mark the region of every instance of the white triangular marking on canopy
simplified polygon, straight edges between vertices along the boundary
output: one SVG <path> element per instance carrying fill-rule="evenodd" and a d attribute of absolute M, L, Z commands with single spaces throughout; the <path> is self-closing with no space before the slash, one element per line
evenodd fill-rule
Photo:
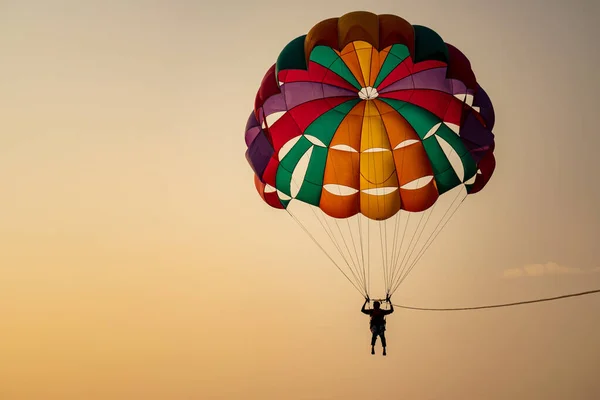
<path fill-rule="evenodd" d="M 477 177 L 477 174 L 474 174 L 471 178 L 466 181 L 465 180 L 465 184 L 469 185 L 474 183 Z"/>
<path fill-rule="evenodd" d="M 437 131 L 441 125 L 441 123 L 438 123 L 432 127 L 427 133 L 424 137 L 423 140 L 424 140 L 434 135 Z"/>
<path fill-rule="evenodd" d="M 277 190 L 277 194 L 278 196 L 281 200 L 286 201 L 291 200 L 291 197 L 287 195 L 279 190 Z"/>
<path fill-rule="evenodd" d="M 305 134 L 304 136 L 312 143 L 320 147 L 326 147 L 326 145 L 318 138 L 314 136 Z"/>
<path fill-rule="evenodd" d="M 454 132 L 454 133 L 459 134 L 460 128 L 460 126 L 452 123 L 446 122 L 443 123 Z"/>
<path fill-rule="evenodd" d="M 402 186 L 401 185 L 401 189 L 408 190 L 415 190 L 424 187 L 431 182 L 434 177 L 431 175 L 423 177 L 422 177 L 407 183 Z"/>
<path fill-rule="evenodd" d="M 405 147 L 406 147 L 419 142 L 419 140 L 413 139 L 407 139 L 398 144 L 394 149 L 395 150 Z"/>
<path fill-rule="evenodd" d="M 292 174 L 292 178 L 290 191 L 293 198 L 296 198 L 301 188 L 304 181 L 314 146 L 311 146 L 303 155 L 298 162 Z"/>
<path fill-rule="evenodd" d="M 372 153 L 381 152 L 390 151 L 390 149 L 382 148 L 371 148 L 363 150 L 363 153 Z"/>
<path fill-rule="evenodd" d="M 291 139 L 282 146 L 278 153 L 278 155 L 279 161 L 284 160 L 283 159 L 300 139 L 302 136 L 300 135 Z"/>
<path fill-rule="evenodd" d="M 358 190 L 354 188 L 348 186 L 336 184 L 327 184 L 323 186 L 325 190 L 326 190 L 330 193 L 341 196 L 347 196 L 352 195 L 358 192 Z"/>
<path fill-rule="evenodd" d="M 459 156 L 449 143 L 439 136 L 435 136 L 438 142 L 445 154 L 453 169 L 457 175 L 460 181 L 463 182 L 465 173 L 464 168 L 462 161 Z"/>
<path fill-rule="evenodd" d="M 366 194 L 378 196 L 386 195 L 392 193 L 398 189 L 398 187 L 383 187 L 379 188 L 371 188 L 362 190 L 360 191 Z"/>
<path fill-rule="evenodd" d="M 266 125 L 270 127 L 286 113 L 288 111 L 278 111 L 268 115 L 265 117 L 266 121 Z"/>
<path fill-rule="evenodd" d="M 334 150 L 352 152 L 357 152 L 359 151 L 355 149 L 350 146 L 343 144 L 340 144 L 330 147 L 330 149 Z"/>

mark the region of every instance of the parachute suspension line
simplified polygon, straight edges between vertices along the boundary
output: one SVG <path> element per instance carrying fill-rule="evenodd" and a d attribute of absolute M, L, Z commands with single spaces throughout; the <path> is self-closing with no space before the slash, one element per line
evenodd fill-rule
<path fill-rule="evenodd" d="M 328 236 L 336 248 L 351 272 L 353 272 L 349 262 L 340 245 L 336 239 L 335 240 L 335 235 L 333 231 L 325 219 L 325 223 L 323 223 L 319 217 L 314 211 L 311 207 L 311 211 L 313 211 L 313 214 L 318 221 L 321 226 Z"/>
<path fill-rule="evenodd" d="M 329 224 L 325 218 L 325 225 L 321 219 L 315 211 L 313 206 L 309 205 L 308 207 L 311 211 L 334 245 L 343 259 L 345 263 L 355 279 L 357 284 L 354 286 L 362 286 L 366 290 L 366 286 L 364 282 L 359 278 L 360 274 L 357 275 L 354 270 L 359 270 L 354 264 L 354 261 L 349 251 L 348 251 L 351 263 L 349 262 L 340 245 L 335 239 L 335 235 Z M 286 206 L 286 211 L 291 215 L 299 222 L 301 221 L 288 210 Z M 300 186 L 296 180 L 292 178 L 293 181 L 296 186 Z M 308 232 L 308 230 L 303 224 L 304 230 Z M 314 235 L 311 235 L 314 241 Z M 329 258 L 333 258 L 328 254 Z M 355 266 L 353 270 L 352 266 Z M 327 229 L 325 226 L 327 224 Z M 325 250 L 320 246 L 325 252 Z"/>
<path fill-rule="evenodd" d="M 415 251 L 425 229 L 428 225 L 431 216 L 439 203 L 439 201 L 435 201 L 433 207 L 426 211 L 428 214 L 425 223 L 419 232 L 425 212 L 422 214 L 416 230 L 410 241 L 407 251 L 404 255 L 400 264 L 401 266 L 395 265 L 393 282 L 403 280 L 402 275 L 406 273 L 405 277 L 413 269 L 415 262 L 411 263 L 410 261 Z M 417 252 L 417 260 L 422 255 L 421 251 L 423 247 Z M 410 249 L 416 235 L 418 235 L 413 247 Z M 395 285 L 394 291 L 397 289 L 397 285 Z"/>
<path fill-rule="evenodd" d="M 371 226 L 372 222 L 370 217 L 365 217 L 367 221 L 367 250 L 368 254 L 367 259 L 368 266 L 369 286 L 369 290 L 371 287 L 371 279 L 370 281 L 371 273 Z M 362 174 L 361 168 L 362 164 L 362 138 L 365 121 L 366 104 L 363 110 L 363 116 L 361 124 L 361 141 L 359 149 L 359 179 L 364 178 Z M 371 196 L 367 195 L 366 197 L 367 201 L 367 210 L 370 210 Z M 370 161 L 370 157 L 366 157 L 367 167 L 367 171 L 371 171 Z M 362 210 L 362 198 L 359 191 L 359 199 L 361 206 Z M 359 180 L 359 190 L 360 190 L 361 183 Z M 369 132 L 370 134 L 370 127 Z M 372 144 L 372 137 L 371 142 Z"/>
<path fill-rule="evenodd" d="M 426 311 L 458 311 L 475 310 L 508 307 L 529 304 L 545 302 L 559 300 L 568 298 L 600 293 L 600 289 L 596 289 L 587 291 L 567 294 L 553 297 L 543 298 L 516 302 L 495 304 L 479 306 L 448 308 L 434 308 L 416 307 L 394 304 L 394 307 L 413 310 Z"/>
<path fill-rule="evenodd" d="M 366 282 L 364 263 L 364 261 L 361 265 L 361 260 L 358 254 L 357 246 L 356 246 L 353 233 L 349 222 L 348 219 L 345 219 L 348 230 L 350 234 L 352 245 L 353 248 L 356 256 L 357 261 L 357 265 L 361 266 L 360 271 L 358 272 L 362 272 L 363 284 L 365 288 L 365 292 L 366 290 L 368 293 Z"/>
<path fill-rule="evenodd" d="M 469 193 L 465 190 L 464 195 L 458 204 L 451 213 L 449 217 L 442 223 L 442 222 L 452 207 L 452 205 L 450 207 L 446 212 L 428 239 L 420 252 L 409 268 L 405 275 L 401 278 L 396 286 L 396 289 L 405 280 L 408 275 L 416 265 L 421 258 L 450 220 L 455 214 L 465 200 Z M 456 203 L 455 202 L 459 198 L 458 194 L 452 204 Z M 440 229 L 438 231 L 438 226 L 442 225 Z M 460 193 L 463 191 L 459 191 L 459 195 Z"/>
<path fill-rule="evenodd" d="M 338 269 L 346 278 L 359 293 L 363 294 L 359 288 L 348 276 L 342 269 L 338 264 L 321 245 L 305 226 L 300 222 L 298 218 L 290 212 L 286 209 L 288 213 L 299 225 L 309 236 L 314 242 L 323 252 L 333 263 Z"/>
<path fill-rule="evenodd" d="M 362 222 L 364 218 L 360 209 L 357 214 L 357 218 L 356 218 L 360 240 L 360 250 L 362 262 L 362 267 L 363 275 L 366 287 L 367 297 L 370 292 L 370 268 L 367 268 L 365 257 L 364 240 Z M 368 243 L 367 245 L 367 252 L 368 250 Z M 352 230 L 349 228 L 350 232 Z M 354 169 L 354 166 L 351 167 Z"/>
<path fill-rule="evenodd" d="M 327 222 L 323 223 L 319 217 L 315 212 L 312 206 L 309 206 L 315 217 L 319 222 L 321 226 L 327 234 L 330 239 L 338 251 L 352 275 L 356 281 L 356 286 L 362 286 L 360 278 L 356 274 L 338 242 L 335 240 L 335 236 L 332 229 Z M 299 220 L 298 218 L 295 219 Z"/>
<path fill-rule="evenodd" d="M 382 261 L 384 265 L 384 286 L 386 297 L 388 296 L 391 286 L 391 278 L 393 270 L 392 265 L 393 257 L 395 249 L 397 232 L 396 232 L 401 213 L 402 204 L 400 203 L 400 208 L 394 215 L 395 220 L 394 227 L 394 231 L 392 247 L 392 253 L 389 252 L 388 243 L 388 222 L 389 218 L 385 218 L 383 222 L 383 235 L 380 233 L 382 241 Z M 403 175 L 397 171 L 396 167 L 394 151 L 391 144 L 390 137 L 383 119 L 382 114 L 375 102 L 374 106 L 380 114 L 380 122 L 389 146 L 391 159 L 394 167 L 392 174 L 396 174 L 397 189 L 398 201 L 401 203 L 400 192 L 400 177 Z M 385 171 L 384 157 L 381 157 L 381 172 Z M 386 196 L 383 194 L 383 207 L 385 208 Z M 403 155 L 401 171 L 403 168 L 404 155 Z M 380 225 L 380 232 L 381 230 L 381 223 Z"/>
<path fill-rule="evenodd" d="M 413 212 L 407 212 L 408 216 L 406 224 L 404 228 L 401 245 L 396 258 L 394 262 L 393 272 L 393 276 L 390 283 L 390 295 L 394 292 L 393 287 L 394 282 L 398 275 L 400 266 L 404 263 L 405 258 L 412 244 L 423 219 L 424 213 L 422 213 L 418 224 L 416 230 L 412 234 L 408 243 L 406 250 L 402 253 L 402 246 L 407 238 L 407 233 L 410 222 L 411 217 L 413 216 Z M 411 194 L 413 200 L 417 193 L 413 191 Z M 399 259 L 402 254 L 402 260 Z"/>
<path fill-rule="evenodd" d="M 358 238 L 359 246 L 355 244 L 354 245 L 357 249 L 360 245 L 360 263 L 366 290 L 367 293 L 370 293 L 370 277 L 368 271 L 365 257 L 364 240 L 363 230 L 362 223 L 362 215 L 359 210 L 358 214 L 352 217 L 356 219 L 356 223 L 358 226 Z M 353 228 L 348 221 L 348 228 L 351 233 Z"/>
<path fill-rule="evenodd" d="M 415 250 L 425 228 L 429 222 L 434 211 L 438 203 L 436 202 L 430 209 L 425 212 L 428 214 L 425 223 L 419 234 L 416 242 L 409 254 L 403 262 L 401 268 L 398 269 L 398 272 L 394 278 L 392 289 L 393 293 L 397 290 L 401 282 L 406 276 L 414 265 L 410 260 Z M 417 256 L 421 254 L 425 245 L 424 243 L 417 253 Z M 423 213 L 422 218 L 426 215 Z M 424 242 L 426 243 L 429 238 Z"/>
<path fill-rule="evenodd" d="M 346 217 L 346 224 L 351 237 L 352 245 L 355 251 L 357 262 L 361 267 L 362 276 L 363 280 L 363 284 L 365 288 L 365 292 L 368 296 L 369 291 L 369 287 L 368 278 L 366 273 L 364 253 L 363 244 L 363 238 L 362 233 L 360 216 L 361 216 L 360 209 L 357 218 L 358 230 L 360 242 L 360 247 L 361 256 L 359 257 L 357 248 L 351 226 L 349 221 Z M 351 159 L 350 164 L 352 169 L 353 175 L 360 174 L 360 170 L 355 172 L 354 164 Z M 335 163 L 332 163 L 334 171 L 336 177 L 336 181 L 339 181 L 337 170 Z M 346 130 L 348 135 L 348 139 L 347 143 L 351 143 L 350 130 L 348 126 Z"/>
<path fill-rule="evenodd" d="M 395 272 L 393 279 L 395 280 L 398 273 L 398 269 L 402 270 L 402 267 L 404 264 L 406 257 L 410 250 L 418 231 L 420 226 L 421 226 L 423 218 L 426 212 L 422 212 L 420 217 L 419 220 L 417 227 L 415 231 L 411 236 L 411 238 L 406 251 L 403 255 L 400 264 L 395 265 Z M 435 203 L 434 206 L 435 208 Z"/>
<path fill-rule="evenodd" d="M 379 227 L 381 258 L 383 266 L 383 274 L 384 286 L 388 278 L 387 248 L 387 218 L 384 218 L 383 221 L 378 223 Z M 378 211 L 383 211 L 384 215 L 386 211 L 386 197 L 385 193 L 382 197 L 382 203 L 377 202 L 378 206 Z M 381 160 L 381 173 L 385 170 L 384 158 L 382 155 Z M 384 209 L 382 210 L 380 209 L 380 205 Z M 382 174 L 382 179 L 382 181 L 384 177 Z"/>
<path fill-rule="evenodd" d="M 401 210 L 399 210 L 394 216 L 393 229 L 392 236 L 391 251 L 388 255 L 388 265 L 392 265 L 393 256 L 395 252 L 396 245 L 397 231 L 398 222 L 401 215 Z M 389 293 L 389 281 L 386 281 L 385 286 L 385 291 L 386 297 Z"/>
<path fill-rule="evenodd" d="M 380 237 L 382 245 L 381 252 L 382 250 L 382 262 L 384 265 L 384 287 L 387 296 L 387 281 L 389 277 L 388 249 L 387 242 L 387 232 L 388 218 L 386 217 L 380 225 L 380 232 L 383 225 L 383 234 L 380 233 Z M 381 172 L 385 171 L 384 157 L 381 157 Z M 385 213 L 386 207 L 386 195 L 383 195 L 383 208 Z M 386 132 L 386 138 L 387 136 L 387 130 Z M 380 122 L 383 124 L 383 121 Z"/>
<path fill-rule="evenodd" d="M 397 265 L 399 260 L 402 253 L 402 248 L 404 241 L 406 237 L 406 233 L 412 214 L 408 213 L 407 221 L 404 227 L 404 228 L 401 241 L 399 248 L 398 253 L 394 261 L 394 265 Z"/>
<path fill-rule="evenodd" d="M 362 281 L 360 277 L 364 274 L 360 274 L 358 266 L 355 263 L 351 253 L 345 241 L 344 235 L 342 233 L 338 223 L 335 221 L 336 226 L 344 243 L 345 247 L 348 252 L 348 257 L 350 258 L 351 264 L 347 259 L 340 244 L 336 242 L 338 250 L 346 262 L 352 274 L 360 285 L 366 290 L 366 286 L 363 279 Z M 332 237 L 336 237 L 326 217 L 322 217 L 325 223 L 331 232 Z M 318 216 L 317 218 L 323 227 L 325 227 Z M 311 209 L 314 213 L 314 210 L 311 206 Z"/>
<path fill-rule="evenodd" d="M 417 256 L 409 266 L 410 260 L 426 226 L 435 208 L 439 203 L 437 200 L 432 208 L 431 208 L 425 224 L 422 229 L 417 240 L 405 263 L 403 258 L 403 265 L 399 276 L 398 277 L 398 283 L 395 285 L 394 292 L 412 270 L 416 264 L 420 259 L 433 241 L 439 232 L 439 230 L 436 235 L 436 231 L 439 226 L 460 195 L 461 191 L 459 190 L 456 197 L 444 214 L 434 230 L 427 239 L 425 243 L 417 253 Z M 456 209 L 452 213 L 450 217 L 442 227 L 443 228 L 460 206 L 466 197 L 466 193 L 465 196 L 461 201 Z M 466 103 L 466 95 L 463 101 L 463 108 Z M 455 150 L 452 146 L 451 154 L 455 152 Z M 428 244 L 427 244 L 434 234 L 433 240 Z M 464 189 L 464 183 L 460 186 Z M 446 111 L 451 107 L 447 106 Z M 407 269 L 407 265 L 409 265 Z"/>
<path fill-rule="evenodd" d="M 361 257 L 359 257 L 357 248 L 352 230 L 350 223 L 346 217 L 346 223 L 351 239 L 352 245 L 356 258 L 356 262 L 355 266 L 356 272 L 359 276 L 362 276 L 362 285 L 364 288 L 366 293 L 368 293 L 367 280 L 365 274 L 364 257 L 363 255 L 361 264 Z M 337 219 L 334 219 L 336 225 L 348 252 L 350 257 L 352 258 L 352 256 L 345 239 L 338 222 Z M 334 174 L 336 178 L 336 181 L 339 181 L 337 170 L 335 163 L 332 163 Z M 362 234 L 361 236 L 361 253 L 362 251 Z M 354 169 L 353 162 L 351 164 L 353 171 Z M 360 269 L 357 267 L 360 266 Z M 340 193 L 341 196 L 341 190 Z"/>
<path fill-rule="evenodd" d="M 384 289 L 387 297 L 389 291 L 388 288 L 388 284 L 391 274 L 391 261 L 389 256 L 388 239 L 388 218 L 384 222 L 384 241 L 385 251 L 384 249 L 385 257 L 384 259 L 386 271 L 386 277 L 384 281 Z M 399 213 L 396 212 L 395 216 Z"/>
<path fill-rule="evenodd" d="M 358 225 L 358 229 L 360 240 L 360 248 L 362 261 L 362 265 L 363 275 L 366 285 L 366 289 L 367 294 L 370 293 L 370 277 L 367 273 L 365 266 L 364 245 L 363 245 L 362 222 L 362 214 L 359 212 L 356 219 Z"/>
<path fill-rule="evenodd" d="M 385 241 L 384 228 L 386 225 L 386 219 L 382 222 L 384 223 L 378 222 L 379 232 L 379 237 L 383 275 L 384 285 L 387 281 L 387 259 L 386 254 L 387 242 Z M 369 148 L 374 148 L 374 138 L 372 124 L 372 117 L 367 117 L 367 128 L 369 132 Z M 379 200 L 376 203 L 378 214 L 382 215 L 382 211 L 385 211 L 385 195 L 382 195 L 382 205 Z M 384 157 L 382 155 L 381 160 L 381 167 L 380 171 L 383 175 L 385 168 Z M 370 166 L 370 161 L 371 157 L 368 157 L 368 170 L 371 171 Z M 375 170 L 375 180 L 379 181 L 377 174 L 377 170 Z M 373 164 L 377 162 L 373 159 Z M 374 169 L 378 165 L 373 165 Z M 382 174 L 382 180 L 383 182 L 384 177 Z M 374 189 L 377 189 L 377 183 Z M 365 113 L 367 108 L 365 107 Z"/>
<path fill-rule="evenodd" d="M 400 268 L 399 275 L 394 278 L 395 279 L 403 274 L 408 264 L 411 257 L 414 252 L 428 223 L 436 207 L 437 201 L 431 208 L 422 214 L 419 223 L 417 227 L 417 231 L 413 237 L 413 240 L 416 235 L 426 213 L 428 218 L 425 219 L 425 223 L 423 224 L 412 249 L 410 252 L 405 253 L 405 259 L 404 257 Z"/>
<path fill-rule="evenodd" d="M 400 247 L 397 246 L 397 242 L 400 224 L 401 217 L 403 213 L 401 208 L 397 214 L 397 215 L 401 215 L 396 219 L 396 225 L 394 231 L 394 240 L 391 257 L 391 276 L 388 282 L 386 282 L 386 295 L 391 295 L 391 290 L 396 268 L 395 267 L 398 260 L 402 251 L 402 247 L 407 228 L 410 221 L 410 214 L 409 212 L 403 231 L 402 238 L 400 242 Z M 402 158 L 401 162 L 400 173 L 397 173 L 398 179 L 403 175 L 405 156 L 402 152 Z M 396 257 L 396 248 L 398 248 L 398 254 Z M 400 181 L 398 181 L 398 185 L 400 186 Z M 398 189 L 400 196 L 400 188 Z M 393 151 L 392 153 L 394 158 Z"/>
<path fill-rule="evenodd" d="M 411 217 L 413 217 L 413 213 L 407 212 L 408 215 L 407 220 L 405 225 L 400 248 L 394 261 L 393 276 L 391 280 L 390 287 L 390 294 L 393 293 L 394 282 L 397 278 L 400 272 L 400 268 L 413 241 L 416 234 L 416 230 L 412 235 L 405 251 L 403 253 L 402 248 L 403 244 L 407 241 L 408 234 L 407 233 L 410 222 Z M 422 214 L 418 224 L 417 229 L 420 225 L 424 214 Z M 400 259 L 402 255 L 402 260 Z"/>
<path fill-rule="evenodd" d="M 455 203 L 459 200 L 461 191 L 459 191 L 450 206 L 446 211 L 432 232 L 427 239 L 425 243 L 417 255 L 416 259 L 412 262 L 407 270 L 403 275 L 398 277 L 393 289 L 395 292 L 401 284 L 405 280 L 421 258 L 426 252 L 436 238 L 450 220 L 455 214 L 465 200 L 467 195 L 465 190 L 465 195 L 458 203 L 458 204 L 451 213 L 450 213 Z M 450 214 L 447 219 L 448 212 Z"/>
<path fill-rule="evenodd" d="M 370 219 L 365 217 L 367 221 L 367 264 L 369 280 L 369 289 L 370 291 L 371 283 L 371 256 L 370 235 L 370 231 L 371 221 Z M 367 199 L 367 205 L 369 202 L 368 197 Z"/>
<path fill-rule="evenodd" d="M 458 210 L 466 198 L 467 194 L 465 189 L 465 195 L 451 213 L 449 217 L 442 223 L 442 222 L 456 201 L 459 197 L 461 191 L 458 192 L 457 196 L 442 218 L 438 223 L 436 227 L 430 235 L 426 241 L 422 249 L 417 255 L 416 259 L 413 261 L 405 275 L 402 277 L 398 283 L 398 286 L 404 281 L 433 242 L 449 221 L 454 215 Z M 442 225 L 440 229 L 438 231 L 439 225 Z"/>
<path fill-rule="evenodd" d="M 364 274 L 361 274 L 358 267 L 354 261 L 354 259 L 345 238 L 343 233 L 342 233 L 341 229 L 337 220 L 334 220 L 336 226 L 338 231 L 339 232 L 342 239 L 342 241 L 351 260 L 354 268 L 358 276 L 364 276 Z M 326 219 L 324 218 L 327 224 L 329 225 Z M 366 287 L 363 281 L 363 285 L 366 289 Z M 358 260 L 358 255 L 357 258 Z"/>
<path fill-rule="evenodd" d="M 363 277 L 365 284 L 365 290 L 368 298 L 370 291 L 370 268 L 367 268 L 365 258 L 364 244 L 362 224 L 363 218 L 363 214 L 359 208 L 356 219 L 357 223 L 360 241 L 360 250 L 362 263 L 362 267 Z M 351 159 L 350 163 L 352 170 L 353 176 L 360 176 L 360 167 L 358 171 L 355 171 L 354 163 Z M 347 143 L 352 143 L 352 139 L 350 135 L 350 129 L 351 128 L 347 127 L 346 131 L 348 135 Z M 336 175 L 336 181 L 337 179 L 337 171 L 334 164 L 334 172 Z M 352 232 L 352 230 L 350 227 L 350 223 L 348 222 L 349 231 Z M 358 153 L 359 161 L 360 166 L 360 152 Z M 360 203 L 360 190 L 359 192 L 359 205 Z M 359 182 L 359 191 L 360 189 L 360 180 Z"/>
<path fill-rule="evenodd" d="M 378 223 L 379 227 L 380 245 L 381 254 L 382 258 L 383 274 L 384 285 L 386 281 L 387 283 L 387 269 L 386 254 L 384 250 L 384 234 L 385 230 L 383 228 L 384 223 Z"/>
<path fill-rule="evenodd" d="M 392 267 L 392 277 L 394 268 L 393 268 L 396 257 L 396 250 L 398 246 L 399 233 L 400 223 L 402 217 L 405 213 L 401 210 L 396 214 L 396 218 L 394 230 L 392 249 L 390 256 L 390 263 Z M 390 281 L 386 283 L 386 295 L 390 294 L 392 283 L 391 278 Z M 402 250 L 398 249 L 398 253 Z"/>

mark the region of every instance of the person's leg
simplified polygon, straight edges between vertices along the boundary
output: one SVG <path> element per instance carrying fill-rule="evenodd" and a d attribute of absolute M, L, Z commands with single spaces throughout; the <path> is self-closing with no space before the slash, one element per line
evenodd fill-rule
<path fill-rule="evenodd" d="M 386 355 L 386 340 L 384 331 L 383 330 L 380 334 L 383 350 L 383 355 Z"/>
<path fill-rule="evenodd" d="M 376 330 L 372 330 L 371 349 L 371 354 L 375 354 L 375 352 L 374 348 L 376 343 L 377 337 L 377 332 Z"/>

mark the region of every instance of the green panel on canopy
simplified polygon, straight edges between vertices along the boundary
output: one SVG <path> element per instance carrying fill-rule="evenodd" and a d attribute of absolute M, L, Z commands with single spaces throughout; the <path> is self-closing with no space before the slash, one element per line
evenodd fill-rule
<path fill-rule="evenodd" d="M 279 54 L 276 64 L 276 76 L 278 76 L 280 71 L 288 69 L 307 69 L 306 59 L 304 51 L 304 42 L 307 35 L 303 35 L 289 42 Z"/>
<path fill-rule="evenodd" d="M 311 151 L 310 157 L 305 175 L 302 182 L 293 182 L 294 186 L 299 185 L 300 188 L 295 198 L 310 204 L 318 206 L 320 199 L 322 185 L 327 157 L 328 149 L 324 147 L 320 147 L 311 143 L 306 137 L 302 136 L 281 161 L 276 174 L 276 181 L 277 189 L 291 197 L 291 192 L 293 172 L 297 167 L 299 160 L 309 151 Z"/>
<path fill-rule="evenodd" d="M 438 33 L 431 29 L 420 25 L 413 25 L 415 36 L 415 63 L 427 60 L 436 60 L 448 63 L 449 57 L 448 48 Z"/>
<path fill-rule="evenodd" d="M 431 165 L 433 170 L 434 176 L 444 172 L 449 169 L 452 169 L 452 166 L 446 155 L 434 135 L 423 141 L 423 146 L 426 152 Z"/>
<path fill-rule="evenodd" d="M 312 145 L 310 141 L 303 136 L 302 135 L 281 161 L 277 169 L 276 178 L 276 188 L 287 195 L 291 197 L 291 186 L 292 174 L 299 160 Z"/>
<path fill-rule="evenodd" d="M 384 62 L 379 72 L 375 81 L 374 86 L 375 87 L 379 86 L 384 79 L 400 64 L 410 55 L 408 48 L 404 45 L 396 44 L 391 47 L 389 54 L 386 57 Z"/>
<path fill-rule="evenodd" d="M 287 200 L 281 199 L 279 196 L 279 200 L 285 209 L 286 208 L 287 208 L 291 200 Z"/>
<path fill-rule="evenodd" d="M 441 194 L 455 187 L 461 183 L 448 158 L 437 140 L 436 135 L 433 135 L 422 142 L 430 162 L 438 188 L 439 193 Z"/>
<path fill-rule="evenodd" d="M 305 135 L 310 135 L 315 137 L 322 141 L 328 147 L 336 131 L 344 119 L 348 114 L 361 100 L 357 98 L 343 103 L 321 115 L 306 128 Z"/>
<path fill-rule="evenodd" d="M 319 206 L 320 202 L 320 198 L 322 191 L 322 186 L 318 185 L 305 181 L 304 181 L 300 190 L 296 197 L 296 199 L 315 206 Z"/>
<path fill-rule="evenodd" d="M 324 178 L 325 167 L 327 160 L 328 149 L 314 145 L 304 180 L 313 184 L 321 186 Z"/>
<path fill-rule="evenodd" d="M 465 169 L 463 181 L 467 181 L 473 177 L 477 172 L 478 167 L 476 162 L 473 159 L 470 153 L 468 151 L 465 155 L 461 156 L 461 160 Z"/>
<path fill-rule="evenodd" d="M 435 176 L 436 183 L 438 188 L 438 191 L 440 195 L 456 187 L 461 184 L 460 180 L 453 169 L 451 168 Z"/>
<path fill-rule="evenodd" d="M 345 63 L 334 50 L 327 46 L 319 45 L 312 50 L 310 57 L 310 61 L 317 63 L 330 70 L 340 76 L 359 90 L 361 89 L 361 86 Z"/>
<path fill-rule="evenodd" d="M 469 152 L 468 148 L 464 144 L 460 137 L 446 125 L 442 124 L 436 132 L 436 135 L 445 140 L 454 150 L 460 158 L 464 169 L 464 177 L 463 182 L 469 179 L 477 172 L 477 165 Z"/>
<path fill-rule="evenodd" d="M 297 142 L 293 146 L 290 150 L 280 162 L 280 168 L 282 167 L 291 173 L 293 172 L 297 164 L 301 158 L 308 150 L 313 145 L 305 136 L 301 136 Z"/>
<path fill-rule="evenodd" d="M 286 195 L 291 197 L 291 186 L 292 174 L 280 165 L 277 170 L 276 175 L 276 189 L 280 191 Z"/>
<path fill-rule="evenodd" d="M 387 103 L 406 119 L 407 121 L 413 128 L 421 139 L 422 140 L 432 127 L 441 122 L 442 122 L 439 118 L 430 112 L 413 104 L 399 100 L 380 97 L 379 99 Z"/>
<path fill-rule="evenodd" d="M 439 128 L 436 130 L 435 135 L 439 136 L 445 140 L 454 150 L 461 158 L 464 154 L 468 153 L 468 150 L 458 135 L 451 129 L 445 124 L 441 124 Z"/>

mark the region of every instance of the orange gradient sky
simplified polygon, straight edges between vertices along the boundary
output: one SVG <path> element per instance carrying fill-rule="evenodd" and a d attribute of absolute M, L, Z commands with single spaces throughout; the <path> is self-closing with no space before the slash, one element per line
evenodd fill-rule
<path fill-rule="evenodd" d="M 0 9 L 0 400 L 172 400 L 195 399 L 256 400 L 452 399 L 589 400 L 600 398 L 600 297 L 591 296 L 512 308 L 452 313 L 431 313 L 398 309 L 388 320 L 388 357 L 370 355 L 368 320 L 359 310 L 363 300 L 286 213 L 267 207 L 257 195 L 245 156 L 244 129 L 260 81 L 284 45 L 323 19 L 358 10 L 396 14 L 415 24 L 428 25 L 466 54 L 496 109 L 496 171 L 487 188 L 467 200 L 393 298 L 396 304 L 430 307 L 453 307 L 515 301 L 599 288 L 600 273 L 597 249 L 600 235 L 599 136 L 597 129 L 600 2 L 592 0 L 466 1 L 311 0 L 284 2 L 269 0 L 172 1 L 2 0 Z"/>

